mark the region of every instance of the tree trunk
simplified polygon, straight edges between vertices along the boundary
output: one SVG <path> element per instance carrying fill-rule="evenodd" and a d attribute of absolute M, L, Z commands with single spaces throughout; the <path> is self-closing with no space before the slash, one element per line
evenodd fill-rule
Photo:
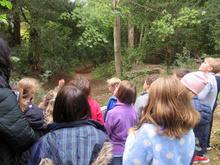
<path fill-rule="evenodd" d="M 120 77 L 122 73 L 122 69 L 121 52 L 121 27 L 120 16 L 116 16 L 114 22 L 114 49 L 115 65 L 116 73 L 117 77 Z M 113 11 L 117 10 L 116 9 L 116 2 L 117 4 L 116 0 L 112 0 Z"/>
<path fill-rule="evenodd" d="M 134 27 L 129 21 L 128 26 L 128 46 L 129 48 L 133 48 L 134 46 Z"/>
<path fill-rule="evenodd" d="M 120 21 L 120 16 L 116 16 L 114 24 L 114 47 L 115 63 L 116 74 L 119 78 L 121 75 L 122 71 L 121 67 L 122 69 L 121 62 L 122 64 L 121 59 L 121 31 L 120 26 L 121 28 Z"/>
<path fill-rule="evenodd" d="M 12 2 L 13 6 L 12 13 L 12 20 L 13 26 L 11 30 L 12 30 L 12 36 L 13 42 L 13 46 L 21 44 L 21 37 L 20 28 L 21 30 L 20 25 L 20 21 L 21 23 L 20 16 L 19 7 L 17 1 L 18 0 L 13 0 Z"/>

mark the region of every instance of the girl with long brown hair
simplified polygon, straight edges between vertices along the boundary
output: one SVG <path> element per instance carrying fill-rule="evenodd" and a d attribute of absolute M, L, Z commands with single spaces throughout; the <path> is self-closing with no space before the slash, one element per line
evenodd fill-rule
<path fill-rule="evenodd" d="M 149 91 L 149 98 L 148 103 L 143 111 L 139 125 L 135 128 L 131 130 L 126 142 L 124 155 L 123 156 L 123 164 L 129 165 L 130 164 L 167 164 L 171 165 L 190 164 L 193 156 L 195 145 L 195 138 L 194 134 L 192 130 L 198 121 L 199 119 L 199 114 L 192 106 L 191 99 L 187 90 L 180 82 L 177 78 L 171 77 L 164 77 L 158 79 L 152 83 Z"/>

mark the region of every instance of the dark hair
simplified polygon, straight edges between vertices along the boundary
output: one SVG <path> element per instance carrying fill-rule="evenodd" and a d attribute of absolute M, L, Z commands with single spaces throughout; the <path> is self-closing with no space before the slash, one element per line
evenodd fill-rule
<path fill-rule="evenodd" d="M 179 79 L 183 78 L 186 74 L 190 73 L 190 71 L 186 69 L 182 68 L 178 68 L 180 69 L 176 69 L 175 68 L 174 73 L 178 79 Z"/>
<path fill-rule="evenodd" d="M 154 74 L 147 76 L 145 80 L 145 81 L 147 85 L 151 85 L 157 78 L 158 80 L 158 75 Z"/>
<path fill-rule="evenodd" d="M 54 122 L 58 122 L 59 123 L 64 122 L 68 122 L 82 120 L 90 118 L 91 114 L 90 113 L 90 109 L 87 99 L 83 93 L 76 87 L 72 85 L 66 85 L 59 91 L 55 100 L 54 106 L 53 117 Z"/>
<path fill-rule="evenodd" d="M 136 86 L 130 82 L 126 80 L 123 80 L 123 82 L 122 80 L 117 88 L 116 94 L 115 95 L 118 99 L 120 102 L 131 105 L 131 104 L 135 102 L 136 98 Z"/>
<path fill-rule="evenodd" d="M 0 40 L 0 71 L 1 77 L 2 75 L 5 79 L 8 84 L 9 82 L 10 74 L 11 70 L 10 55 L 10 50 L 8 45 L 1 37 Z"/>
<path fill-rule="evenodd" d="M 91 89 L 90 83 L 89 80 L 82 76 L 77 76 L 76 78 L 68 83 L 68 85 L 73 85 L 75 86 L 82 91 L 85 96 L 88 97 L 90 95 Z"/>

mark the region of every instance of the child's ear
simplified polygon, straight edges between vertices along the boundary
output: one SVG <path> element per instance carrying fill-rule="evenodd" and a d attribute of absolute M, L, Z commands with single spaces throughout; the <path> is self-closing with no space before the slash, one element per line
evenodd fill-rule
<path fill-rule="evenodd" d="M 212 72 L 213 71 L 213 67 L 211 65 L 208 69 L 209 72 Z"/>

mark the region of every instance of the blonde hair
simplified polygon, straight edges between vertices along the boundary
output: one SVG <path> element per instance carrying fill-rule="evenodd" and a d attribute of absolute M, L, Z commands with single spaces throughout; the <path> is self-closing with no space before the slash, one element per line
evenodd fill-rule
<path fill-rule="evenodd" d="M 110 86 L 114 86 L 119 84 L 121 81 L 119 78 L 114 77 L 112 78 L 107 80 L 107 84 Z"/>
<path fill-rule="evenodd" d="M 32 78 L 24 77 L 26 78 L 22 78 L 17 84 L 17 89 L 19 92 L 19 105 L 22 112 L 24 112 L 27 106 L 28 102 L 29 102 L 34 99 L 36 92 L 39 90 L 40 86 L 39 81 L 33 78 Z"/>
<path fill-rule="evenodd" d="M 212 72 L 215 73 L 219 73 L 220 71 L 220 58 L 207 57 L 207 59 L 206 57 L 204 61 L 208 62 L 209 65 L 213 68 Z"/>
<path fill-rule="evenodd" d="M 181 83 L 177 78 L 170 76 L 168 77 L 163 77 L 158 79 L 151 84 L 149 92 L 149 96 L 148 103 L 144 110 L 142 114 L 140 123 L 135 130 L 139 129 L 143 123 L 150 123 L 156 125 L 160 134 L 170 137 L 180 138 L 196 125 L 199 120 L 199 113 L 192 108 L 191 98 L 188 91 Z"/>
<path fill-rule="evenodd" d="M 58 90 L 57 91 L 55 87 L 55 90 L 51 90 L 45 95 L 43 99 L 39 105 L 39 108 L 43 109 L 44 111 L 43 110 L 44 118 L 45 122 L 48 124 L 53 122 L 53 111 L 55 99 L 57 94 Z"/>

